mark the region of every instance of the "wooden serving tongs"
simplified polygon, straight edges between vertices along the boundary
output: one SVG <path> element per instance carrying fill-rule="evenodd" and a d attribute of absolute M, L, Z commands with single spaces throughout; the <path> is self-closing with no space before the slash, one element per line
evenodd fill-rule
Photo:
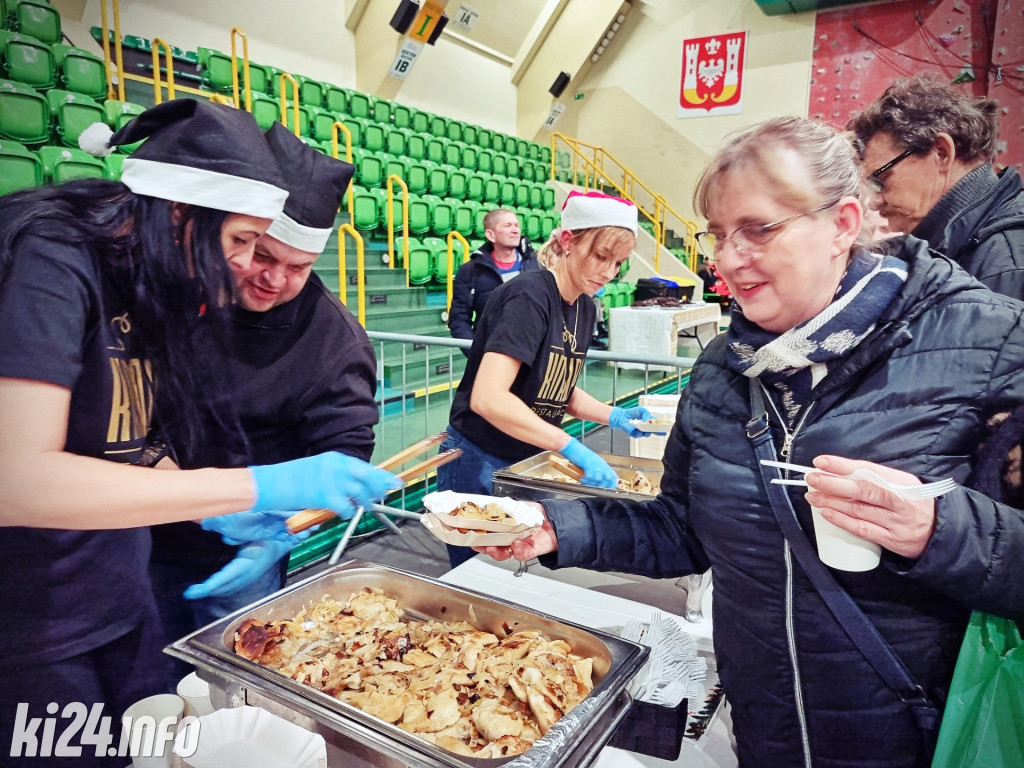
<path fill-rule="evenodd" d="M 399 466 L 408 460 L 442 443 L 447 437 L 447 433 L 443 431 L 423 439 L 378 464 L 379 469 L 390 470 Z M 397 477 L 406 482 L 420 476 L 461 456 L 462 450 L 457 447 L 440 453 L 398 473 Z M 289 533 L 295 534 L 321 524 L 337 516 L 334 511 L 326 509 L 307 509 L 299 512 L 287 519 Z M 353 523 L 358 522 L 354 516 Z"/>
<path fill-rule="evenodd" d="M 553 468 L 573 479 L 578 482 L 582 482 L 585 473 L 582 469 L 570 462 L 566 458 L 556 453 L 552 452 L 548 454 L 548 464 Z"/>

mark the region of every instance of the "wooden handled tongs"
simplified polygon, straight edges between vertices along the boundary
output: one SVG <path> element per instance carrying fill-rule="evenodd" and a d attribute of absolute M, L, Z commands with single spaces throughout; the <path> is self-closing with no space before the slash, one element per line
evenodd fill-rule
<path fill-rule="evenodd" d="M 562 456 L 556 453 L 549 453 L 548 458 L 548 465 L 575 480 L 581 483 L 585 473 L 582 469 L 570 462 Z"/>
<path fill-rule="evenodd" d="M 443 442 L 447 437 L 447 433 L 441 432 L 423 439 L 378 464 L 379 469 L 392 470 L 412 458 Z M 405 482 L 423 475 L 461 456 L 462 450 L 457 447 L 440 453 L 398 473 L 397 476 Z M 287 523 L 289 532 L 295 534 L 325 522 L 336 516 L 334 511 L 326 509 L 306 509 L 288 518 Z"/>

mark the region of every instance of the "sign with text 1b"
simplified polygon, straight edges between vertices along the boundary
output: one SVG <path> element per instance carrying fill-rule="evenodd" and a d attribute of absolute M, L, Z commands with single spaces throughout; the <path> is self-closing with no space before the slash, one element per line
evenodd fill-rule
<path fill-rule="evenodd" d="M 417 57 L 424 48 L 423 43 L 407 38 L 400 49 L 386 76 L 401 80 L 406 79 Z"/>
<path fill-rule="evenodd" d="M 740 114 L 742 110 L 742 93 L 746 38 L 746 31 L 685 40 L 683 44 L 683 73 L 677 117 L 684 118 L 732 114 Z"/>

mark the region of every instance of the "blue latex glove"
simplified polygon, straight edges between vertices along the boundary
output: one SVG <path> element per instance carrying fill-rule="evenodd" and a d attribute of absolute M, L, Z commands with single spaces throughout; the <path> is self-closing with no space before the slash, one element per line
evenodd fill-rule
<path fill-rule="evenodd" d="M 643 437 L 649 434 L 666 434 L 665 432 L 657 433 L 652 433 L 641 430 L 630 424 L 630 421 L 637 420 L 647 421 L 653 418 L 649 410 L 646 407 L 639 406 L 630 408 L 613 407 L 609 419 L 609 425 L 614 428 L 619 429 L 627 433 L 630 437 L 637 438 Z"/>
<path fill-rule="evenodd" d="M 272 539 L 280 541 L 287 541 L 290 535 L 287 528 L 287 519 L 293 512 L 255 512 L 250 510 L 200 520 L 201 528 L 221 534 L 224 544 L 237 545 L 247 542 Z"/>
<path fill-rule="evenodd" d="M 581 481 L 583 484 L 608 488 L 617 488 L 618 476 L 603 458 L 585 446 L 575 438 L 570 438 L 568 444 L 559 451 L 568 460 L 583 470 L 584 476 Z"/>
<path fill-rule="evenodd" d="M 276 464 L 249 467 L 255 485 L 256 501 L 251 510 L 258 512 L 267 512 L 279 510 L 329 509 L 345 520 L 352 518 L 356 505 L 366 507 L 384 497 L 388 491 L 402 487 L 402 481 L 392 473 L 379 469 L 364 461 L 336 452 L 330 452 Z"/>
<path fill-rule="evenodd" d="M 289 541 L 270 540 L 249 542 L 240 548 L 235 558 L 220 570 L 201 583 L 189 586 L 183 594 L 186 599 L 200 599 L 210 597 L 220 597 L 231 594 L 252 584 L 289 553 L 293 546 L 300 541 L 302 537 L 292 537 Z"/>

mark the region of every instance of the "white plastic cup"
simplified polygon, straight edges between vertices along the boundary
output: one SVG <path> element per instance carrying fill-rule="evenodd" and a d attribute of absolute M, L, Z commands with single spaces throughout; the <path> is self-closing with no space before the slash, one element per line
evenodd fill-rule
<path fill-rule="evenodd" d="M 824 564 L 836 569 L 855 572 L 870 571 L 880 564 L 881 549 L 879 545 L 861 538 L 833 524 L 822 517 L 820 509 L 812 506 L 811 510 L 819 557 Z"/>
<path fill-rule="evenodd" d="M 182 697 L 174 694 L 159 694 L 141 700 L 130 706 L 124 714 L 122 725 L 124 730 L 128 731 L 128 744 L 133 768 L 172 768 L 172 749 L 177 727 L 184 713 L 185 702 Z"/>
<path fill-rule="evenodd" d="M 185 704 L 184 716 L 199 717 L 213 712 L 214 708 L 211 702 L 209 685 L 194 672 L 181 679 L 176 688 L 177 695 L 183 699 Z"/>

